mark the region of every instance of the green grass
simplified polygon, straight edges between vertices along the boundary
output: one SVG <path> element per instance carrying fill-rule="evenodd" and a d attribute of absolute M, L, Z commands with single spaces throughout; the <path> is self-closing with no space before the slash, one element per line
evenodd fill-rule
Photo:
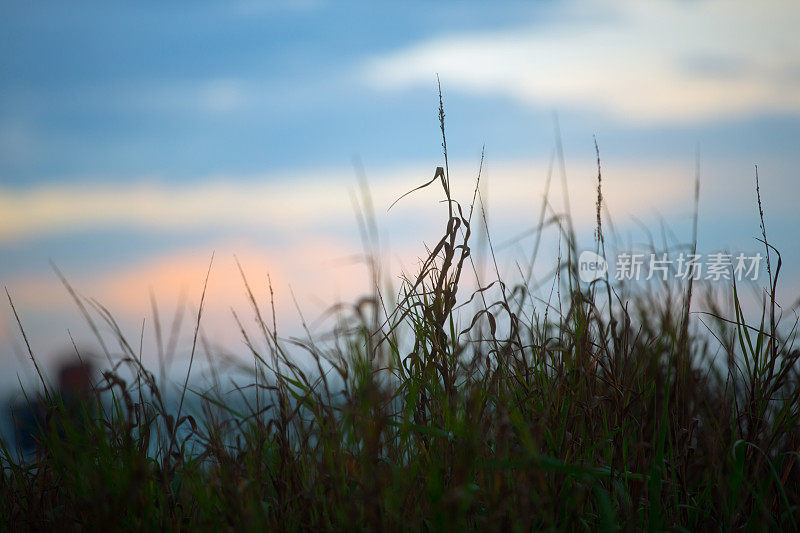
<path fill-rule="evenodd" d="M 221 386 L 196 392 L 187 374 L 178 403 L 164 400 L 165 382 L 147 369 L 106 310 L 96 305 L 97 314 L 118 333 L 121 349 L 98 386 L 96 401 L 86 401 L 80 410 L 60 402 L 54 390 L 36 456 L 22 460 L 8 445 L 3 448 L 0 484 L 0 515 L 7 529 L 104 529 L 463 530 L 734 530 L 797 530 L 800 503 L 798 351 L 793 348 L 794 328 L 784 335 L 775 318 L 780 255 L 769 247 L 761 213 L 763 241 L 772 258 L 760 321 L 748 323 L 735 285 L 726 288 L 732 305 L 709 304 L 708 315 L 689 314 L 694 287 L 674 284 L 639 289 L 578 281 L 574 232 L 567 216 L 552 219 L 562 245 L 550 301 L 535 301 L 525 272 L 516 280 L 500 279 L 499 269 L 481 281 L 471 253 L 476 228 L 485 221 L 478 185 L 469 206 L 451 200 L 445 141 L 445 163 L 426 186 L 442 187 L 447 211 L 443 234 L 415 275 L 404 278 L 398 291 L 384 289 L 368 195 L 360 219 L 374 292 L 354 305 L 338 307 L 337 328 L 323 338 L 283 339 L 275 328 L 274 312 L 264 314 L 245 281 L 262 339 L 241 332 L 253 356 L 252 386 L 240 389 L 238 408 L 220 394 Z M 598 251 L 606 249 L 599 215 L 602 198 L 598 156 Z M 200 396 L 203 414 L 187 414 L 185 399 Z M 202 318 L 202 303 L 195 322 L 193 362 Z M 134 380 L 122 381 L 121 365 L 133 371 Z M 96 326 L 79 297 L 74 296 L 94 330 Z M 313 365 L 298 365 L 298 351 Z M 477 282 L 480 291 L 462 289 Z"/>

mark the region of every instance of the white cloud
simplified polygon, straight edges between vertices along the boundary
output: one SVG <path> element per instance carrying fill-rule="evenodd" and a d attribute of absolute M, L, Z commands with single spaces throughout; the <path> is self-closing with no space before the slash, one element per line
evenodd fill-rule
<path fill-rule="evenodd" d="M 514 98 L 528 105 L 567 107 L 602 110 L 629 121 L 687 121 L 758 112 L 800 112 L 800 38 L 796 37 L 800 21 L 800 3 L 776 1 L 760 2 L 711 0 L 700 2 L 613 0 L 599 4 L 582 1 L 566 2 L 555 7 L 556 13 L 544 24 L 486 33 L 457 34 L 434 39 L 370 60 L 361 71 L 367 83 L 386 89 L 431 84 L 438 72 L 446 87 L 483 95 L 498 95 Z"/>
<path fill-rule="evenodd" d="M 0 189 L 0 244 L 57 233 L 92 230 L 99 227 L 110 228 L 129 227 L 149 231 L 203 231 L 213 229 L 273 231 L 288 238 L 339 224 L 356 229 L 351 193 L 357 187 L 353 171 L 343 170 L 312 174 L 237 177 L 225 176 L 210 177 L 200 184 L 167 185 L 151 180 L 107 185 L 73 182 L 57 185 L 45 185 L 26 190 Z M 655 206 L 665 209 L 680 203 L 689 187 L 692 169 L 665 162 L 649 162 L 645 164 L 624 164 L 609 168 L 607 181 L 609 206 L 623 217 L 634 206 Z M 417 165 L 370 172 L 369 182 L 380 223 L 390 225 L 405 214 L 414 213 L 415 221 L 429 216 L 434 228 L 441 212 L 436 208 L 442 195 L 439 188 L 431 187 L 405 198 L 388 215 L 385 210 L 399 195 L 432 178 L 433 167 Z M 489 165 L 489 192 L 492 210 L 497 210 L 498 219 L 513 219 L 538 207 L 547 163 L 539 161 L 510 161 Z M 570 164 L 571 202 L 575 207 L 585 205 L 587 220 L 592 221 L 596 170 L 591 159 Z M 472 165 L 455 162 L 451 167 L 454 195 L 466 203 L 471 197 L 477 169 Z M 402 228 L 397 228 L 399 238 L 417 238 L 405 234 Z"/>
<path fill-rule="evenodd" d="M 223 80 L 210 81 L 203 89 L 200 95 L 200 100 L 202 107 L 212 112 L 225 112 L 234 111 L 245 106 L 249 99 L 249 96 L 243 83 L 237 80 Z"/>
<path fill-rule="evenodd" d="M 169 186 L 147 181 L 133 184 L 93 185 L 77 183 L 43 186 L 34 189 L 17 191 L 0 189 L 0 242 L 58 231 L 72 231 L 107 225 L 142 227 L 153 230 L 170 229 L 199 229 L 218 226 L 269 227 L 280 230 L 317 223 L 350 208 L 346 188 L 339 195 L 319 193 L 325 182 L 300 178 L 277 183 L 273 180 L 245 181 L 218 177 L 207 183 Z"/>

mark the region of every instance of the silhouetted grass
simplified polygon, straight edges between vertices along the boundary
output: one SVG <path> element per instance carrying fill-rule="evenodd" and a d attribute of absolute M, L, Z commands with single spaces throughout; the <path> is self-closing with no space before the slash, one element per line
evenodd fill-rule
<path fill-rule="evenodd" d="M 404 278 L 396 293 L 382 287 L 377 236 L 366 193 L 358 214 L 374 292 L 353 305 L 337 307 L 337 325 L 329 336 L 285 339 L 278 335 L 273 312 L 264 313 L 242 274 L 261 336 L 256 340 L 240 329 L 253 357 L 253 382 L 236 405 L 223 397 L 221 383 L 206 392 L 192 390 L 188 374 L 177 405 L 164 399 L 165 379 L 149 372 L 104 307 L 92 302 L 95 313 L 118 333 L 121 355 L 108 354 L 110 367 L 97 387 L 96 398 L 68 408 L 53 390 L 34 457 L 24 458 L 4 444 L 0 485 L 0 513 L 8 529 L 149 529 L 530 530 L 797 529 L 800 502 L 798 350 L 793 347 L 794 328 L 782 336 L 775 314 L 780 256 L 768 243 L 762 215 L 762 240 L 771 259 L 760 322 L 747 323 L 735 282 L 729 288 L 732 306 L 709 303 L 709 334 L 691 325 L 692 284 L 642 288 L 611 286 L 602 279 L 589 286 L 578 279 L 576 241 L 569 216 L 539 222 L 559 233 L 562 246 L 550 301 L 534 301 L 529 274 L 502 280 L 495 261 L 490 281 L 480 280 L 471 252 L 473 230 L 485 221 L 478 183 L 469 206 L 462 206 L 450 196 L 443 109 L 439 107 L 446 163 L 425 186 L 442 188 L 447 211 L 443 234 L 415 275 Z M 188 416 L 183 410 L 185 395 L 201 397 L 203 416 Z M 597 251 L 606 254 L 600 215 L 602 191 L 598 173 Z M 160 325 L 154 309 L 161 361 L 172 356 L 163 352 Z M 82 300 L 70 290 L 93 329 L 97 330 Z M 195 320 L 194 356 L 202 314 L 202 302 Z M 123 381 L 120 364 L 133 369 L 134 380 Z M 299 365 L 295 355 L 301 351 L 314 365 Z"/>

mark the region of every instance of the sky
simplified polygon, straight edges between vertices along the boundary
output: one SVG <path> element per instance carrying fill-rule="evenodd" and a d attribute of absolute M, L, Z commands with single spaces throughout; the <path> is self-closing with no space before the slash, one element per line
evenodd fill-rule
<path fill-rule="evenodd" d="M 96 351 L 90 330 L 53 269 L 55 264 L 79 294 L 107 306 L 130 339 L 144 339 L 145 360 L 152 361 L 152 293 L 166 322 L 183 299 L 195 313 L 213 252 L 203 327 L 218 350 L 241 354 L 243 346 L 230 310 L 250 316 L 236 261 L 237 257 L 261 302 L 268 306 L 267 274 L 274 287 L 280 332 L 296 333 L 299 307 L 311 323 L 333 303 L 352 300 L 368 289 L 356 213 L 361 168 L 370 187 L 390 280 L 411 271 L 442 227 L 441 195 L 427 189 L 386 210 L 399 195 L 428 180 L 442 163 L 437 84 L 439 76 L 445 104 L 448 152 L 454 189 L 467 204 L 485 151 L 482 185 L 490 231 L 509 269 L 531 242 L 513 238 L 537 223 L 545 181 L 558 138 L 562 140 L 571 211 L 583 246 L 591 249 L 597 172 L 594 141 L 599 145 L 607 210 L 624 243 L 642 242 L 648 226 L 657 236 L 665 225 L 684 243 L 690 239 L 695 172 L 699 160 L 701 187 L 698 250 L 754 253 L 762 249 L 755 192 L 757 164 L 768 235 L 783 256 L 783 300 L 788 316 L 800 293 L 797 199 L 800 188 L 800 5 L 793 2 L 649 1 L 608 0 L 493 4 L 464 2 L 376 4 L 349 2 L 271 2 L 5 3 L 0 4 L 0 282 L 7 288 L 37 357 L 50 370 L 72 343 Z M 11 307 L 0 305 L 0 388 L 31 379 L 32 369 Z M 555 185 L 550 200 L 561 209 L 560 189 Z"/>

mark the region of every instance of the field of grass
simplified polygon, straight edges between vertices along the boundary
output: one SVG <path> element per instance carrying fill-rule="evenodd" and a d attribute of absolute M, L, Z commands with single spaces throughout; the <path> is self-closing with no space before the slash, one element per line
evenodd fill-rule
<path fill-rule="evenodd" d="M 445 160 L 427 187 L 441 187 L 446 211 L 442 239 L 430 248 L 418 272 L 403 279 L 398 290 L 386 289 L 376 254 L 377 238 L 367 196 L 362 204 L 361 227 L 373 282 L 373 294 L 336 310 L 337 325 L 328 336 L 285 339 L 278 333 L 268 295 L 249 294 L 261 338 L 242 333 L 252 355 L 252 385 L 241 388 L 237 404 L 225 400 L 219 384 L 204 391 L 193 389 L 188 373 L 177 402 L 164 399 L 170 385 L 141 363 L 142 355 L 119 333 L 119 350 L 106 352 L 111 361 L 90 401 L 67 402 L 51 389 L 36 452 L 23 458 L 9 442 L 3 445 L 0 514 L 5 529 L 452 530 L 794 530 L 800 521 L 800 467 L 796 461 L 800 443 L 800 352 L 794 346 L 795 328 L 778 324 L 779 253 L 769 247 L 765 227 L 760 229 L 770 261 L 760 320 L 747 322 L 735 283 L 723 287 L 729 306 L 708 299 L 707 314 L 690 313 L 690 303 L 703 295 L 692 283 L 637 287 L 600 280 L 591 284 L 579 281 L 575 238 L 569 218 L 555 217 L 539 225 L 558 232 L 562 245 L 549 302 L 533 299 L 530 276 L 521 270 L 517 279 L 502 279 L 488 238 L 491 274 L 480 280 L 471 249 L 485 219 L 478 185 L 469 205 L 450 199 L 443 109 L 439 108 Z M 596 251 L 605 254 L 599 153 Z M 203 303 L 196 318 L 191 358 L 194 364 Z M 103 324 L 119 332 L 111 315 L 96 307 Z M 203 413 L 189 413 L 188 402 L 199 397 Z M 75 297 L 91 324 L 97 321 Z M 313 365 L 298 364 L 297 352 Z M 136 378 L 123 377 L 123 367 Z"/>

